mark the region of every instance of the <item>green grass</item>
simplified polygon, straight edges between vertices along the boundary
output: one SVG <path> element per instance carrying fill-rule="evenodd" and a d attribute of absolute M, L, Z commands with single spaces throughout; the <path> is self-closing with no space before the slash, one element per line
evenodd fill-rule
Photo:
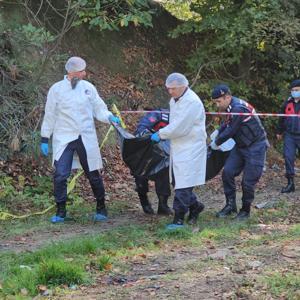
<path fill-rule="evenodd" d="M 78 284 L 91 282 L 98 272 L 111 272 L 112 265 L 125 273 L 130 270 L 130 258 L 139 254 L 153 252 L 158 254 L 165 245 L 179 247 L 183 246 L 203 248 L 208 241 L 216 247 L 234 243 L 240 240 L 240 231 L 254 231 L 257 235 L 261 234 L 261 239 L 255 240 L 246 240 L 242 244 L 238 242 L 240 251 L 250 247 L 255 247 L 262 244 L 267 240 L 279 241 L 285 238 L 291 239 L 300 235 L 300 224 L 293 225 L 288 232 L 276 232 L 267 236 L 257 231 L 256 221 L 257 217 L 269 219 L 269 214 L 266 210 L 262 215 L 259 211 L 249 221 L 240 223 L 230 219 L 216 219 L 212 213 L 208 212 L 201 214 L 197 226 L 187 226 L 183 229 L 171 231 L 165 230 L 165 225 L 170 222 L 170 218 L 159 218 L 156 223 L 141 225 L 134 224 L 118 227 L 101 233 L 78 237 L 65 241 L 54 242 L 47 246 L 36 251 L 19 255 L 12 253 L 0 253 L 0 281 L 2 285 L 2 295 L 14 295 L 21 298 L 20 292 L 23 287 L 32 295 L 38 294 L 37 288 L 39 284 L 56 287 L 62 285 Z M 282 287 L 278 285 L 276 276 L 265 278 L 275 294 L 280 292 Z M 72 213 L 85 214 L 90 208 L 89 204 L 82 203 L 81 206 L 76 204 L 71 209 Z M 208 264 L 212 266 L 221 264 L 219 262 L 204 260 L 192 268 L 196 273 Z M 285 285 L 290 291 L 298 284 L 297 280 L 292 276 L 286 276 Z M 20 226 L 26 224 L 28 229 L 31 223 L 38 227 L 39 218 L 15 223 Z M 114 206 L 115 213 L 123 209 L 123 203 Z M 234 265 L 235 262 L 227 259 L 223 264 Z M 85 266 L 91 266 L 90 270 Z M 128 220 L 128 224 L 132 221 Z"/>
<path fill-rule="evenodd" d="M 84 282 L 85 275 L 82 267 L 72 263 L 67 262 L 61 259 L 50 259 L 40 263 L 37 274 L 37 279 L 38 283 L 46 285 L 61 285 L 66 284 L 64 285 L 80 284 Z"/>
<path fill-rule="evenodd" d="M 7 295 L 17 295 L 22 289 L 26 289 L 30 295 L 37 295 L 37 286 L 42 285 L 51 286 L 79 284 L 86 282 L 86 275 L 83 270 L 83 265 L 79 265 L 65 261 L 61 259 L 49 259 L 32 266 L 23 266 L 25 265 L 11 267 L 7 277 L 3 283 L 2 292 Z"/>
<path fill-rule="evenodd" d="M 286 272 L 273 272 L 263 277 L 263 281 L 268 285 L 269 291 L 273 296 L 277 297 L 281 297 L 285 299 L 295 300 L 298 299 L 299 295 L 300 294 L 296 295 L 296 291 L 300 292 L 299 291 L 300 287 L 300 274 L 295 272 L 288 271 Z"/>

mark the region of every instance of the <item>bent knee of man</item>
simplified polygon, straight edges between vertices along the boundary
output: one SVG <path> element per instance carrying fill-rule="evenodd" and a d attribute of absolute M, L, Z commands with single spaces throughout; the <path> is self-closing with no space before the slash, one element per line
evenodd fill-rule
<path fill-rule="evenodd" d="M 222 175 L 222 178 L 225 179 L 229 177 L 235 177 L 235 173 L 236 173 L 234 169 L 229 167 L 224 167 Z"/>

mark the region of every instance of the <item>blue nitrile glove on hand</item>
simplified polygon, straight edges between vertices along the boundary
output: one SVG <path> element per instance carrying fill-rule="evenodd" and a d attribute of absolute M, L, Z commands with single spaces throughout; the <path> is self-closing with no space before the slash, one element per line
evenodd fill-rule
<path fill-rule="evenodd" d="M 121 123 L 120 118 L 113 115 L 110 115 L 109 117 L 109 121 L 112 123 L 120 124 Z"/>
<path fill-rule="evenodd" d="M 211 149 L 215 150 L 219 150 L 220 149 L 219 146 L 217 146 L 214 140 L 213 140 L 210 145 Z"/>
<path fill-rule="evenodd" d="M 156 132 L 157 133 L 153 133 L 151 136 L 151 141 L 157 143 L 159 143 L 161 139 L 158 133 Z"/>
<path fill-rule="evenodd" d="M 41 143 L 40 148 L 43 155 L 46 156 L 48 155 L 48 149 L 49 151 L 48 143 Z"/>

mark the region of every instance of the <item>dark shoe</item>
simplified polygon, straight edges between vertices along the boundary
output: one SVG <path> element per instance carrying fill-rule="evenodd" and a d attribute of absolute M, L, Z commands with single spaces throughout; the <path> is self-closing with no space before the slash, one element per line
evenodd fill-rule
<path fill-rule="evenodd" d="M 185 213 L 184 212 L 180 212 L 176 211 L 178 212 L 175 211 L 175 213 L 174 218 L 172 223 L 167 225 L 166 228 L 167 230 L 171 230 L 183 228 L 184 226 L 184 217 Z"/>
<path fill-rule="evenodd" d="M 174 214 L 170 208 L 167 203 L 168 199 L 168 196 L 164 196 L 160 195 L 158 197 L 159 201 L 157 213 L 159 215 L 166 215 L 166 216 Z"/>
<path fill-rule="evenodd" d="M 142 205 L 142 208 L 145 214 L 153 215 L 154 213 L 154 211 L 150 203 L 147 205 Z"/>
<path fill-rule="evenodd" d="M 198 218 L 199 214 L 203 211 L 205 206 L 201 202 L 197 202 L 197 203 L 190 207 L 190 212 L 188 218 L 188 223 L 189 225 L 193 225 L 197 223 Z"/>
<path fill-rule="evenodd" d="M 154 210 L 153 210 L 151 205 L 148 199 L 147 194 L 142 194 L 140 193 L 138 194 L 142 208 L 145 214 L 149 214 L 152 215 L 154 214 Z"/>
<path fill-rule="evenodd" d="M 282 188 L 281 193 L 287 193 L 294 192 L 295 190 L 294 180 L 291 176 L 291 178 L 286 178 L 288 179 L 288 183 L 287 186 Z"/>
<path fill-rule="evenodd" d="M 224 208 L 216 214 L 216 217 L 221 218 L 227 217 L 233 213 L 237 213 L 236 199 L 234 198 L 227 198 L 226 200 L 226 204 Z"/>
<path fill-rule="evenodd" d="M 57 208 L 56 215 L 51 217 L 50 221 L 52 222 L 50 223 L 60 223 L 64 222 L 66 215 L 66 202 L 58 202 L 60 203 L 56 203 Z"/>
<path fill-rule="evenodd" d="M 237 215 L 234 219 L 238 221 L 243 221 L 247 220 L 250 216 L 250 212 L 245 211 L 241 209 Z"/>

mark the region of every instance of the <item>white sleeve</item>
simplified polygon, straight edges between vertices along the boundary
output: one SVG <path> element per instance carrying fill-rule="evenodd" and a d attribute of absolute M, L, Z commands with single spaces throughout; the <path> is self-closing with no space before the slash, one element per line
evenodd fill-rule
<path fill-rule="evenodd" d="M 161 139 L 173 139 L 181 137 L 187 135 L 191 130 L 197 117 L 199 117 L 199 110 L 202 110 L 200 103 L 193 102 L 191 103 L 187 103 L 185 109 L 181 111 L 175 119 L 170 124 L 163 128 L 159 130 L 159 135 Z"/>
<path fill-rule="evenodd" d="M 46 104 L 45 109 L 45 113 L 41 128 L 41 137 L 43 137 L 50 138 L 53 133 L 57 115 L 56 110 L 57 102 L 57 98 L 55 94 L 54 88 L 50 88 L 49 92 L 48 92 Z"/>
<path fill-rule="evenodd" d="M 93 92 L 92 90 L 93 95 L 92 96 L 93 114 L 95 118 L 99 121 L 106 123 L 110 123 L 109 118 L 112 114 L 108 109 L 106 104 L 105 103 L 99 95 L 95 87 L 93 87 Z"/>

